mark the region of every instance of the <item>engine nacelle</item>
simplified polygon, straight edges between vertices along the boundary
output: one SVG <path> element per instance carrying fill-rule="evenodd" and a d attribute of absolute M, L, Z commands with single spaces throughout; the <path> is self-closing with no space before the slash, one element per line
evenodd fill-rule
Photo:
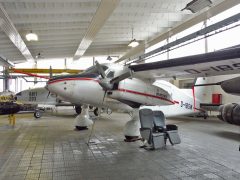
<path fill-rule="evenodd" d="M 238 125 L 240 126 L 240 104 L 232 103 L 230 104 L 226 104 L 219 107 L 219 109 L 220 115 L 219 113 L 218 118 L 226 122 L 231 124 Z"/>

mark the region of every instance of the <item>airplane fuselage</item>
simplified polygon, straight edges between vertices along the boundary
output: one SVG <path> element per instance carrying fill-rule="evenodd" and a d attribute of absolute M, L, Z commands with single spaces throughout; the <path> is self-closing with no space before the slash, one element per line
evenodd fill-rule
<path fill-rule="evenodd" d="M 175 115 L 189 114 L 195 112 L 199 110 L 196 106 L 196 104 L 199 108 L 199 103 L 195 102 L 192 93 L 189 95 L 185 92 L 182 91 L 173 85 L 169 83 L 161 84 L 152 84 L 152 82 L 145 81 L 135 78 L 130 78 L 120 81 L 116 85 L 115 83 L 111 90 L 104 90 L 100 84 L 101 78 L 97 73 L 93 74 L 89 73 L 82 73 L 82 74 L 57 77 L 53 78 L 47 82 L 47 89 L 51 92 L 58 95 L 72 103 L 77 104 L 87 104 L 98 107 L 103 106 L 113 109 L 112 104 L 105 100 L 108 99 L 113 99 L 125 104 L 133 108 L 138 108 L 143 105 L 152 106 L 159 106 L 164 107 L 171 106 L 170 110 L 164 110 L 167 111 L 171 111 Z M 176 106 L 176 111 L 173 111 L 173 106 Z"/>

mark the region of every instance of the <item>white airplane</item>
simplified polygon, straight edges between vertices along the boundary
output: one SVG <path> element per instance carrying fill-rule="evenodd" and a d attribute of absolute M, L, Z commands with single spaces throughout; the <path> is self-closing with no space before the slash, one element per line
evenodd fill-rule
<path fill-rule="evenodd" d="M 18 92 L 15 96 L 16 100 L 24 104 L 29 104 L 36 105 L 38 106 L 34 113 L 34 117 L 37 118 L 43 117 L 42 116 L 46 109 L 53 107 L 60 106 L 72 106 L 74 107 L 77 114 L 81 114 L 82 108 L 81 106 L 84 105 L 80 102 L 74 103 L 74 104 L 63 100 L 65 99 L 54 94 L 49 92 L 46 88 L 42 87 L 38 87 L 40 88 L 35 88 L 24 90 L 20 92 Z M 107 106 L 92 107 L 93 113 L 96 117 L 97 116 L 102 112 L 106 112 L 108 114 L 109 114 L 113 111 L 111 110 L 116 110 L 121 109 L 127 112 L 131 111 L 131 107 L 125 104 L 117 102 L 116 100 L 108 99 L 108 104 L 111 104 L 111 109 L 106 107 Z M 99 108 L 100 109 L 102 110 L 100 112 Z"/>
<path fill-rule="evenodd" d="M 45 88 L 31 88 L 33 89 L 24 90 L 16 94 L 15 97 L 17 101 L 22 103 L 25 104 L 37 105 L 37 108 L 35 109 L 34 116 L 35 118 L 39 118 L 42 117 L 43 113 L 49 108 L 51 109 L 52 107 L 59 106 L 75 106 L 70 103 L 62 101 L 62 100 L 55 95 L 51 93 Z M 77 106 L 74 107 L 77 113 Z"/>
<path fill-rule="evenodd" d="M 237 103 L 229 103 L 222 105 L 213 105 L 217 108 L 213 108 L 213 110 L 221 112 L 220 113 L 218 116 L 218 118 L 228 123 L 240 126 L 240 104 L 239 102 Z M 204 84 L 200 83 L 196 84 L 195 87 L 205 86 L 220 85 L 221 87 L 226 93 L 234 95 L 240 96 L 240 85 L 239 87 L 240 81 L 240 77 L 237 77 L 215 83 Z M 207 105 L 210 106 L 212 105 Z"/>
<path fill-rule="evenodd" d="M 110 105 L 105 101 L 105 97 L 113 99 L 128 105 L 133 108 L 133 117 L 125 126 L 124 133 L 126 138 L 138 137 L 140 135 L 139 130 L 139 108 L 144 105 L 151 106 L 160 106 L 160 108 L 167 117 L 171 116 L 184 115 L 201 112 L 202 110 L 200 106 L 201 94 L 199 87 L 193 88 L 192 92 L 182 90 L 167 82 L 163 81 L 156 81 L 156 80 L 165 78 L 188 77 L 201 77 L 225 74 L 239 73 L 240 65 L 240 48 L 230 49 L 204 54 L 178 58 L 164 61 L 135 65 L 123 66 L 115 64 L 105 65 L 96 64 L 80 74 L 55 77 L 49 80 L 47 84 L 47 89 L 51 92 L 74 104 L 80 102 L 84 104 L 92 105 L 97 107 L 102 105 L 110 107 Z M 89 125 L 89 118 L 84 115 L 78 118 L 78 121 L 75 126 L 84 126 Z M 200 81 L 204 81 L 203 77 Z"/>

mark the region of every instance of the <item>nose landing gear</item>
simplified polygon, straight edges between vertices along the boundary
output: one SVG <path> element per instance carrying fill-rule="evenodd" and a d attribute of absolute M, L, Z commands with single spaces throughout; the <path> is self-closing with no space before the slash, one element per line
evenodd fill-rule
<path fill-rule="evenodd" d="M 87 127 L 93 124 L 93 122 L 90 118 L 89 113 L 89 107 L 88 105 L 84 105 L 82 106 L 82 110 L 81 114 L 78 115 L 75 119 L 75 126 L 76 130 L 83 130 L 89 128 Z"/>

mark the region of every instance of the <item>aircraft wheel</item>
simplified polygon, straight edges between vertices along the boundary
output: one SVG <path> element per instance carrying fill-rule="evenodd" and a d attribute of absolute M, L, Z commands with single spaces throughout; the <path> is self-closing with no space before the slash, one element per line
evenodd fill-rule
<path fill-rule="evenodd" d="M 75 110 L 77 114 L 81 114 L 82 110 L 81 106 L 75 106 Z"/>
<path fill-rule="evenodd" d="M 83 130 L 87 130 L 89 128 L 86 126 L 75 126 L 76 130 L 80 131 Z"/>
<path fill-rule="evenodd" d="M 41 118 L 42 117 L 42 113 L 39 111 L 35 111 L 34 113 L 34 117 L 37 118 Z"/>
<path fill-rule="evenodd" d="M 99 109 L 97 108 L 93 111 L 95 116 L 98 116 L 99 114 Z"/>

